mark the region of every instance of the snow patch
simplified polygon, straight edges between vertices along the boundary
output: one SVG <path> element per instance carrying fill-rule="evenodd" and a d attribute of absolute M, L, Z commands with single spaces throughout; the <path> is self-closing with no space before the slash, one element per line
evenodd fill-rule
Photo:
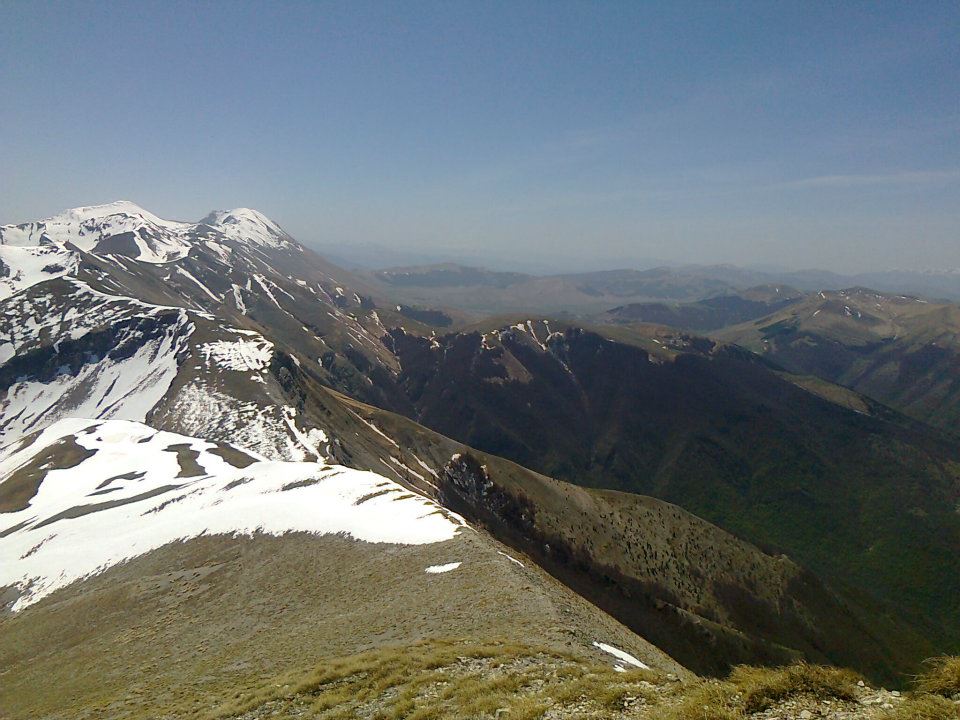
<path fill-rule="evenodd" d="M 0 300 L 4 300 L 24 290 L 47 280 L 75 273 L 79 262 L 77 253 L 56 246 L 48 245 L 32 247 L 23 247 L 0 245 Z"/>
<path fill-rule="evenodd" d="M 638 668 L 645 669 L 650 669 L 650 667 L 633 656 L 628 653 L 613 646 L 603 643 L 594 641 L 591 645 L 617 658 L 624 663 L 626 663 Z"/>
<path fill-rule="evenodd" d="M 525 567 L 523 563 L 515 558 L 506 553 L 502 551 L 496 551 L 501 555 L 505 557 L 512 562 L 521 567 Z"/>
<path fill-rule="evenodd" d="M 177 394 L 167 416 L 176 418 L 176 429 L 188 435 L 204 437 L 213 440 L 230 442 L 272 460 L 301 461 L 307 457 L 304 448 L 290 432 L 288 424 L 280 409 L 274 406 L 262 407 L 254 402 L 242 401 L 207 386 L 199 381 L 194 381 L 182 388 Z"/>
<path fill-rule="evenodd" d="M 273 344 L 259 335 L 257 339 L 230 341 L 221 340 L 200 345 L 198 349 L 203 354 L 208 366 L 212 364 L 225 369 L 242 372 L 247 371 L 259 371 L 265 369 L 271 361 L 273 350 Z"/>
<path fill-rule="evenodd" d="M 177 267 L 177 272 L 194 283 L 212 299 L 218 303 L 222 303 L 224 299 L 214 293 L 197 278 L 184 268 L 180 267 Z"/>
<path fill-rule="evenodd" d="M 283 409 L 283 414 L 284 420 L 293 436 L 302 447 L 317 458 L 322 459 L 329 455 L 329 447 L 325 450 L 320 447 L 328 442 L 328 438 L 326 434 L 322 429 L 316 428 L 312 428 L 306 433 L 302 432 L 297 426 L 295 421 L 296 413 L 296 408 L 286 405 Z"/>
<path fill-rule="evenodd" d="M 16 586 L 22 594 L 11 609 L 19 611 L 60 588 L 166 545 L 208 535 L 282 535 L 288 532 L 346 535 L 365 542 L 416 545 L 447 541 L 456 536 L 459 527 L 437 511 L 439 506 L 382 476 L 345 467 L 305 463 L 256 461 L 242 469 L 232 466 L 214 452 L 215 444 L 129 422 L 66 419 L 47 429 L 28 448 L 7 447 L 0 451 L 0 477 L 6 478 L 41 450 L 66 437 L 94 454 L 71 468 L 49 470 L 27 509 L 0 515 L 0 523 L 8 534 L 0 539 L 0 586 Z M 176 445 L 193 451 L 204 475 L 182 478 Z M 82 508 L 85 513 L 63 517 L 71 508 Z M 461 563 L 454 563 L 440 571 L 452 570 Z M 97 491 L 110 487 L 107 497 Z"/>
<path fill-rule="evenodd" d="M 241 292 L 242 288 L 236 284 L 232 284 L 231 287 L 236 307 L 242 314 L 247 315 L 247 310 Z"/>

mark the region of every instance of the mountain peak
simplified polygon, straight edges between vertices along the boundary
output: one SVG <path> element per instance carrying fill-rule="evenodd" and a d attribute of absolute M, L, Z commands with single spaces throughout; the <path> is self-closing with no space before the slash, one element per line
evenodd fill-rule
<path fill-rule="evenodd" d="M 141 207 L 132 201 L 126 200 L 118 200 L 112 202 L 89 206 L 84 206 L 68 209 L 59 214 L 67 214 L 75 216 L 82 216 L 92 218 L 97 218 L 115 214 L 149 214 Z"/>
<path fill-rule="evenodd" d="M 197 232 L 202 224 L 212 228 L 234 242 L 277 249 L 300 247 L 281 227 L 258 211 L 245 207 L 212 212 L 197 223 L 165 220 L 129 200 L 118 200 L 109 203 L 71 208 L 44 220 L 0 227 L 0 244 L 30 247 L 45 245 L 73 246 L 88 253 L 125 255 L 144 262 L 165 263 L 186 257 L 198 236 Z"/>
<path fill-rule="evenodd" d="M 230 210 L 218 210 L 212 212 L 199 222 L 208 225 L 219 230 L 232 239 L 237 241 L 250 242 L 277 248 L 293 245 L 294 241 L 280 226 L 258 211 L 250 208 L 243 207 Z"/>
<path fill-rule="evenodd" d="M 267 217 L 255 209 L 244 207 L 240 207 L 229 210 L 215 211 L 215 213 L 223 217 L 230 217 L 240 219 L 250 219 L 262 222 L 273 224 Z"/>
<path fill-rule="evenodd" d="M 66 210 L 44 221 L 48 224 L 60 223 L 61 224 L 104 220 L 115 216 L 135 218 L 160 227 L 171 228 L 182 228 L 190 223 L 165 220 L 146 210 L 134 202 L 127 200 L 119 200 L 108 203 L 90 206 L 82 206 Z"/>

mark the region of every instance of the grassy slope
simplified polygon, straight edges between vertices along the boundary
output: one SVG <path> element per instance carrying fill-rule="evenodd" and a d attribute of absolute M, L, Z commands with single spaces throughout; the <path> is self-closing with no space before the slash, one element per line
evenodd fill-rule
<path fill-rule="evenodd" d="M 435 639 L 422 642 L 384 647 L 348 656 L 328 659 L 309 670 L 264 679 L 258 687 L 243 689 L 231 700 L 209 710 L 206 717 L 248 720 L 313 717 L 328 720 L 369 717 L 385 720 L 458 720 L 462 718 L 506 718 L 510 720 L 556 720 L 633 718 L 651 720 L 745 720 L 749 718 L 825 716 L 834 720 L 954 720 L 960 716 L 960 704 L 923 688 L 928 678 L 940 680 L 943 673 L 936 670 L 918 683 L 920 689 L 907 697 L 866 686 L 854 672 L 800 663 L 774 669 L 739 666 L 724 681 L 680 681 L 676 676 L 640 669 L 621 672 L 551 648 L 506 641 L 473 642 L 451 639 Z"/>
<path fill-rule="evenodd" d="M 498 546 L 469 530 L 453 541 L 423 546 L 370 545 L 341 538 L 299 535 L 249 538 L 212 537 L 174 544 L 62 590 L 15 615 L 0 618 L 0 715 L 6 718 L 81 717 L 142 718 L 201 718 L 277 676 L 304 673 L 329 658 L 449 636 L 480 644 L 502 638 L 567 654 L 586 662 L 610 664 L 610 658 L 591 646 L 596 639 L 625 649 L 666 672 L 687 674 L 675 663 L 531 565 L 522 568 L 497 552 Z M 426 574 L 425 566 L 453 561 L 464 563 L 457 570 L 439 575 Z"/>
<path fill-rule="evenodd" d="M 343 399 L 397 440 L 400 452 L 410 451 L 445 471 L 432 480 L 444 502 L 484 526 L 503 541 L 523 551 L 557 577 L 695 671 L 721 675 L 733 664 L 744 662 L 783 663 L 800 656 L 857 666 L 877 677 L 898 678 L 898 671 L 927 648 L 924 639 L 906 632 L 902 626 L 867 625 L 815 577 L 781 555 L 768 554 L 676 506 L 649 497 L 584 488 L 545 477 L 503 459 L 459 446 L 401 417 Z M 474 470 L 482 463 L 485 490 L 479 494 L 453 482 L 464 475 L 449 458 L 452 450 L 475 457 Z"/>
<path fill-rule="evenodd" d="M 420 421 L 474 446 L 497 453 L 548 474 L 582 484 L 654 495 L 671 501 L 765 547 L 780 548 L 835 583 L 848 587 L 874 619 L 888 618 L 905 653 L 918 662 L 930 648 L 902 628 L 907 622 L 945 651 L 960 643 L 957 599 L 960 595 L 960 520 L 955 512 L 960 474 L 957 450 L 951 443 L 895 417 L 873 418 L 842 408 L 787 383 L 756 360 L 729 350 L 713 356 L 680 353 L 675 361 L 650 363 L 643 352 L 587 334 L 568 334 L 565 347 L 556 348 L 567 367 L 525 342 L 506 340 L 508 355 L 526 371 L 521 380 L 502 369 L 509 363 L 483 353 L 470 337 L 449 338 L 446 348 L 427 355 L 415 349 L 401 356 Z M 881 608 L 865 599 L 872 595 L 887 604 Z"/>

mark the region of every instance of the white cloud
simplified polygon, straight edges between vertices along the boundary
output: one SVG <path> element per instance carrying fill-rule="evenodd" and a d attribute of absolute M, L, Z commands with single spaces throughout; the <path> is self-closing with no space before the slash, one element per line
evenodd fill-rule
<path fill-rule="evenodd" d="M 924 171 L 908 171 L 884 174 L 857 174 L 817 176 L 798 180 L 787 183 L 789 187 L 839 188 L 873 186 L 913 185 L 948 183 L 960 180 L 960 168 L 950 170 Z"/>

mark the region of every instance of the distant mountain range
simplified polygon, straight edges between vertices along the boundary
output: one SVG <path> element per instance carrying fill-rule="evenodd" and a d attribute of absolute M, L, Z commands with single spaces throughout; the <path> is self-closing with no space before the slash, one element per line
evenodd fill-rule
<path fill-rule="evenodd" d="M 725 323 L 732 326 L 717 330 L 716 336 L 751 349 L 794 373 L 814 376 L 852 389 L 944 430 L 955 432 L 960 415 L 960 305 L 932 302 L 915 297 L 884 294 L 867 288 L 852 288 L 847 290 L 812 293 L 801 300 L 742 324 Z"/>
<path fill-rule="evenodd" d="M 196 222 L 168 222 L 129 202 L 116 202 L 0 229 L 0 706 L 10 718 L 184 716 L 201 707 L 226 718 L 273 712 L 256 687 L 327 659 L 423 643 L 519 644 L 518 654 L 559 653 L 572 663 L 603 664 L 611 673 L 646 667 L 681 680 L 747 663 L 832 662 L 898 682 L 926 656 L 960 649 L 960 473 L 960 449 L 945 418 L 955 418 L 955 306 L 856 290 L 833 292 L 734 268 L 665 268 L 541 277 L 451 265 L 350 273 L 316 254 L 254 209 L 219 210 Z M 527 303 L 522 315 L 492 317 Z"/>
<path fill-rule="evenodd" d="M 960 271 L 919 272 L 899 271 L 845 275 L 816 270 L 785 272 L 752 270 L 726 265 L 703 266 L 693 265 L 656 267 L 644 270 L 621 270 L 555 275 L 531 275 L 522 273 L 493 271 L 477 267 L 451 264 L 389 268 L 366 274 L 411 302 L 448 306 L 481 313 L 508 313 L 532 311 L 544 313 L 568 312 L 577 313 L 592 312 L 615 305 L 656 301 L 690 302 L 733 293 L 760 286 L 781 286 L 807 292 L 865 286 L 887 293 L 918 295 L 949 300 L 960 300 Z"/>

